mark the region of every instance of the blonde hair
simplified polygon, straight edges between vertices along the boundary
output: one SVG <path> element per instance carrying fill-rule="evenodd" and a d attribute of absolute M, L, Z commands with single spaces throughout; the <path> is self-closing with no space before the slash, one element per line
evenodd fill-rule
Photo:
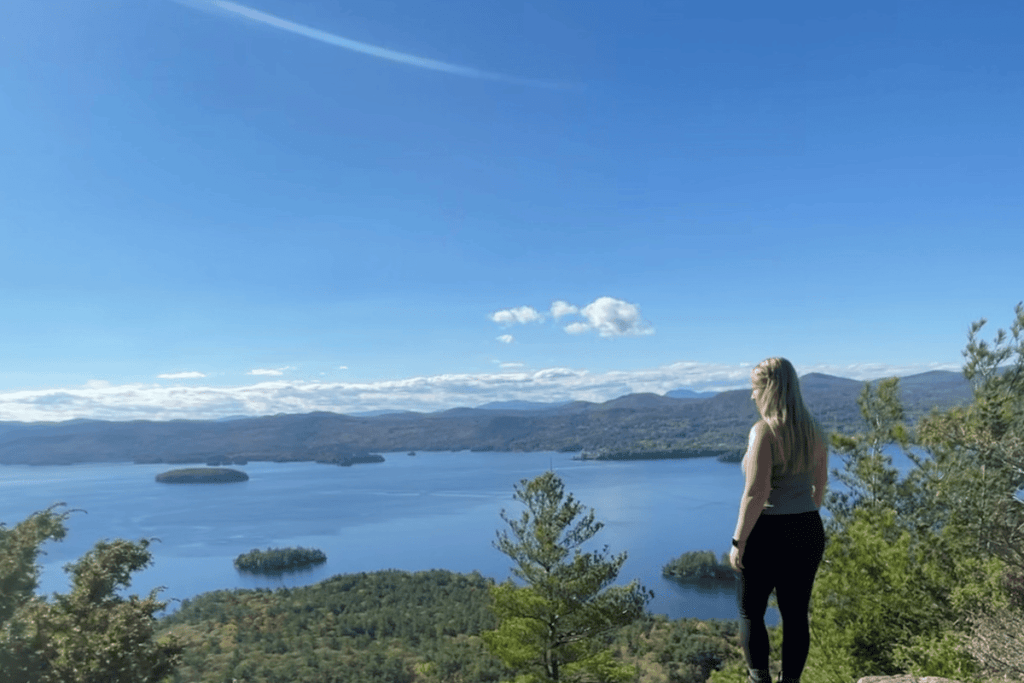
<path fill-rule="evenodd" d="M 753 369 L 751 376 L 753 387 L 758 390 L 756 401 L 759 412 L 781 448 L 773 449 L 773 465 L 780 465 L 783 471 L 795 473 L 814 471 L 814 447 L 823 437 L 820 428 L 803 402 L 797 374 L 792 364 L 784 358 L 775 357 L 764 360 Z"/>

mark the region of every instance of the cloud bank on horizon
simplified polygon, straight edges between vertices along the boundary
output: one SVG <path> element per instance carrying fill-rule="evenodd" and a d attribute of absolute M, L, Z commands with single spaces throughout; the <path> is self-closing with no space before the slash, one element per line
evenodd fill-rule
<path fill-rule="evenodd" d="M 81 387 L 0 392 L 0 421 L 39 422 L 75 419 L 126 420 L 216 419 L 233 416 L 250 416 L 321 411 L 352 413 L 377 410 L 406 410 L 430 412 L 462 406 L 471 407 L 494 401 L 519 400 L 554 402 L 577 400 L 601 402 L 630 393 L 663 393 L 680 388 L 702 391 L 747 388 L 752 363 L 723 364 L 680 362 L 664 366 L 628 371 L 596 372 L 560 367 L 529 371 L 515 368 L 514 364 L 501 365 L 507 372 L 475 374 L 448 374 L 373 382 L 323 382 L 292 380 L 263 381 L 251 385 L 226 387 L 148 384 L 115 384 L 94 380 Z M 799 368 L 800 373 L 818 372 L 861 380 L 938 370 L 960 370 L 956 364 L 929 364 L 898 366 L 879 364 L 861 364 L 848 366 L 819 365 Z M 197 378 L 202 372 L 175 373 L 182 379 Z"/>
<path fill-rule="evenodd" d="M 556 300 L 550 305 L 549 314 L 556 323 L 566 316 L 581 316 L 584 320 L 571 322 L 562 327 L 567 334 L 583 334 L 595 330 L 601 337 L 642 336 L 654 334 L 655 330 L 650 323 L 642 319 L 638 306 L 620 299 L 604 296 L 581 308 L 566 301 Z M 494 312 L 489 316 L 492 321 L 505 326 L 516 324 L 541 323 L 546 320 L 546 316 L 530 306 L 521 306 L 516 308 L 504 309 Z M 511 335 L 505 334 L 496 339 L 509 344 L 513 339 Z"/>
<path fill-rule="evenodd" d="M 450 63 L 405 53 L 358 41 L 304 25 L 227 0 L 173 0 L 181 5 L 207 11 L 218 11 L 256 22 L 291 33 L 348 50 L 415 67 L 471 78 L 490 80 L 542 88 L 563 88 L 567 85 L 543 80 L 518 77 Z"/>

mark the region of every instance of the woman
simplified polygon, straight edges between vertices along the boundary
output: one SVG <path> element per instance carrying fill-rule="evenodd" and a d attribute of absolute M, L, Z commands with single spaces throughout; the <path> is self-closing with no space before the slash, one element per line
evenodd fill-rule
<path fill-rule="evenodd" d="M 752 370 L 752 397 L 762 418 L 750 430 L 748 449 L 743 461 L 745 481 L 729 562 L 740 575 L 738 596 L 742 644 L 752 683 L 769 683 L 769 643 L 764 617 L 770 594 L 774 588 L 784 627 L 782 682 L 797 683 L 804 668 L 809 648 L 808 610 L 814 577 L 824 550 L 824 530 L 818 510 L 822 504 L 827 481 L 828 455 L 824 434 L 803 403 L 796 371 L 787 359 L 770 357 Z"/>

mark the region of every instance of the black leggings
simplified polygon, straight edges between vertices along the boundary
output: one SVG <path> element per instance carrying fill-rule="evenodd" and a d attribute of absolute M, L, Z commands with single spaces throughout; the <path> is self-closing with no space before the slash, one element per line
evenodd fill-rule
<path fill-rule="evenodd" d="M 783 651 L 783 676 L 798 679 L 804 669 L 810 644 L 808 612 L 814 577 L 823 555 L 825 540 L 823 524 L 817 511 L 788 515 L 760 515 L 747 541 L 742 560 L 744 568 L 741 573 L 738 594 L 741 642 L 749 668 L 768 670 L 769 642 L 764 617 L 771 591 L 775 590 L 784 628 Z"/>

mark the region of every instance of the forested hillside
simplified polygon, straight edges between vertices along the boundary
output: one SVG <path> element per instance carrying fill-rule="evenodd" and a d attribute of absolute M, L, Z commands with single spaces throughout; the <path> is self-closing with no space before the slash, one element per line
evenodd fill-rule
<path fill-rule="evenodd" d="M 413 681 L 416 668 L 431 662 L 440 670 L 458 670 L 478 681 L 496 681 L 506 674 L 495 659 L 486 654 L 476 634 L 495 625 L 489 609 L 489 580 L 479 575 L 460 575 L 440 570 L 415 574 L 394 571 L 338 576 L 311 587 L 293 589 L 217 591 L 184 602 L 180 610 L 163 621 L 166 629 L 187 645 L 175 681 L 211 683 L 227 680 L 308 682 L 317 681 Z"/>
<path fill-rule="evenodd" d="M 484 646 L 479 634 L 498 625 L 490 608 L 490 580 L 477 574 L 462 575 L 439 570 L 415 573 L 388 571 L 338 576 L 311 587 L 292 589 L 218 591 L 185 602 L 179 611 L 161 622 L 161 633 L 175 635 L 185 646 L 182 662 L 172 680 L 182 683 L 219 683 L 232 680 L 274 683 L 330 683 L 495 682 L 515 678 Z M 615 631 L 608 639 L 620 661 L 638 665 L 643 679 L 702 683 L 712 670 L 741 656 L 735 645 L 736 626 L 731 622 L 669 621 L 653 616 Z"/>

